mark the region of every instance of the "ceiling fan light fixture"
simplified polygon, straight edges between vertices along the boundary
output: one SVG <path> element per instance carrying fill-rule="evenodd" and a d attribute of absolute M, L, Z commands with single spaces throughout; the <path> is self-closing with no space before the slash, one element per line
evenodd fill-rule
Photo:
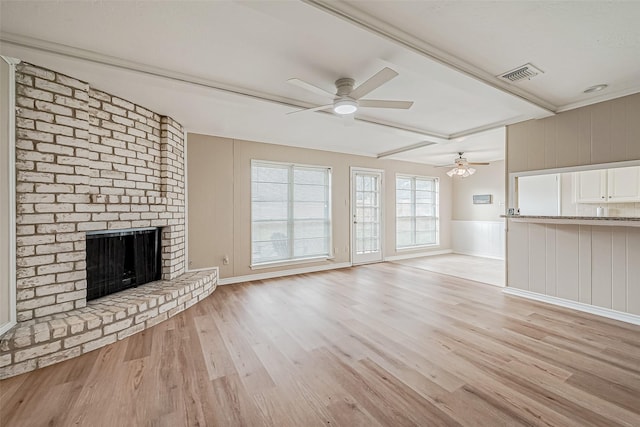
<path fill-rule="evenodd" d="M 460 165 L 453 168 L 447 172 L 448 177 L 459 176 L 463 178 L 473 175 L 476 171 L 476 168 L 472 168 L 462 165 Z"/>
<path fill-rule="evenodd" d="M 345 99 L 340 99 L 335 102 L 333 107 L 334 113 L 342 115 L 346 115 L 354 113 L 358 110 L 358 105 L 357 101 L 347 98 L 343 98 Z"/>

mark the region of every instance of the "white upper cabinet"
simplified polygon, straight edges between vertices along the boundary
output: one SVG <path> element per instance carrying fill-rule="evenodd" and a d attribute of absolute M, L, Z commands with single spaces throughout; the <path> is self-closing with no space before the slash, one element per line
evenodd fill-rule
<path fill-rule="evenodd" d="M 640 202 L 640 166 L 633 167 L 613 168 L 613 169 L 588 171 L 578 172 L 574 173 L 574 193 L 576 203 L 615 203 Z"/>
<path fill-rule="evenodd" d="M 640 201 L 640 167 L 627 167 L 623 168 L 608 169 L 607 173 L 607 179 L 608 201 L 620 203 L 627 202 L 635 202 Z"/>
<path fill-rule="evenodd" d="M 595 171 L 574 172 L 574 183 L 575 199 L 577 203 L 602 203 L 607 201 L 607 174 L 606 170 L 593 170 Z"/>

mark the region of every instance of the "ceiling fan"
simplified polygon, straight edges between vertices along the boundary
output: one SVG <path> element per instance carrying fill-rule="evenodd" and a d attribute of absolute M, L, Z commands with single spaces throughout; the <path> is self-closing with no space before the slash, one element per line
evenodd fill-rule
<path fill-rule="evenodd" d="M 366 99 L 360 99 L 392 79 L 399 74 L 387 66 L 360 85 L 354 88 L 355 81 L 351 78 L 341 78 L 335 81 L 336 89 L 336 93 L 333 94 L 321 88 L 297 78 L 288 79 L 288 82 L 292 84 L 317 94 L 334 99 L 332 103 L 311 108 L 303 109 L 287 113 L 292 114 L 302 112 L 319 111 L 331 109 L 337 114 L 342 115 L 348 115 L 356 113 L 359 108 L 375 108 L 408 109 L 413 105 L 413 101 L 378 100 Z"/>
<path fill-rule="evenodd" d="M 447 172 L 447 175 L 451 177 L 455 175 L 463 177 L 467 177 L 474 174 L 476 171 L 476 169 L 470 166 L 488 165 L 491 163 L 485 162 L 468 162 L 466 158 L 463 157 L 464 152 L 458 152 L 459 157 L 455 159 L 453 164 L 449 165 L 437 166 L 440 167 L 452 167 L 452 169 Z"/>

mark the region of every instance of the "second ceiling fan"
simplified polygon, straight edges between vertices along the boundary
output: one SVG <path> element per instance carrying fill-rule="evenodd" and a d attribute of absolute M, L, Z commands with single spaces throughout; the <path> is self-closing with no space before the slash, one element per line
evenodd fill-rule
<path fill-rule="evenodd" d="M 336 93 L 333 94 L 312 84 L 297 78 L 288 79 L 288 82 L 311 92 L 324 96 L 332 98 L 333 102 L 329 104 L 319 106 L 295 111 L 287 114 L 303 112 L 319 111 L 332 109 L 336 114 L 343 115 L 348 115 L 356 113 L 359 108 L 375 108 L 408 109 L 413 105 L 412 101 L 379 100 L 367 99 L 360 99 L 366 95 L 398 75 L 398 72 L 386 67 L 358 86 L 354 88 L 355 82 L 353 78 L 341 78 L 335 81 L 336 89 Z"/>

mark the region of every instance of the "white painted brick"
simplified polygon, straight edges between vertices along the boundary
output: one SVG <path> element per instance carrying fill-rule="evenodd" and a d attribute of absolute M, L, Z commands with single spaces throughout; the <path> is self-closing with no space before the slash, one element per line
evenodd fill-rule
<path fill-rule="evenodd" d="M 17 118 L 16 116 L 16 126 L 17 128 L 28 129 L 35 129 L 35 124 L 34 120 L 23 118 L 18 116 Z"/>
<path fill-rule="evenodd" d="M 53 142 L 54 138 L 53 134 L 40 131 L 24 129 L 17 129 L 16 134 L 17 138 L 44 142 L 49 143 Z M 40 146 L 41 144 L 36 145 Z"/>
<path fill-rule="evenodd" d="M 117 335 L 119 340 L 123 339 L 141 331 L 145 329 L 145 325 L 143 324 L 137 324 L 119 332 L 118 333 Z"/>
<path fill-rule="evenodd" d="M 91 220 L 91 214 L 87 213 L 60 213 L 55 215 L 56 222 L 85 222 Z"/>
<path fill-rule="evenodd" d="M 74 172 L 73 167 L 69 166 L 60 165 L 49 162 L 37 162 L 36 165 L 36 170 L 39 172 L 62 173 L 63 174 L 73 174 Z"/>
<path fill-rule="evenodd" d="M 74 153 L 74 149 L 70 147 L 47 143 L 43 142 L 44 143 L 38 143 L 36 146 L 37 151 L 44 153 L 48 153 L 59 154 L 65 156 L 72 156 Z M 85 164 L 87 161 L 80 163 L 79 160 L 81 159 L 78 159 L 76 164 Z M 52 137 L 50 142 L 54 141 L 53 140 L 53 135 L 49 134 L 44 134 Z M 59 157 L 58 159 L 58 163 L 65 164 L 64 162 L 61 162 Z M 72 163 L 65 163 L 67 164 L 74 164 Z"/>
<path fill-rule="evenodd" d="M 51 263 L 37 267 L 37 274 L 40 275 L 56 274 L 55 273 L 65 272 L 73 270 L 73 263 Z M 54 257 L 53 253 L 51 256 Z"/>
<path fill-rule="evenodd" d="M 55 341 L 42 345 L 36 346 L 15 352 L 14 357 L 15 364 L 27 360 L 32 359 L 46 355 L 52 353 L 61 349 L 61 341 Z"/>
<path fill-rule="evenodd" d="M 112 97 L 108 94 L 104 92 L 102 92 L 92 88 L 89 88 L 89 93 L 90 97 L 98 100 L 107 102 L 111 102 Z"/>
<path fill-rule="evenodd" d="M 163 313 L 177 306 L 177 302 L 175 299 L 164 304 L 159 307 L 159 313 Z"/>
<path fill-rule="evenodd" d="M 72 185 L 56 184 L 35 184 L 35 191 L 39 193 L 73 193 L 74 190 Z M 48 222 L 46 221 L 39 221 L 42 222 Z"/>
<path fill-rule="evenodd" d="M 42 357 L 38 359 L 38 368 L 42 368 L 81 355 L 81 351 L 80 347 L 76 347 L 71 349 L 59 351 L 49 355 Z"/>
<path fill-rule="evenodd" d="M 19 308 L 21 310 L 28 310 L 37 308 L 45 306 L 49 306 L 55 303 L 55 296 L 50 295 L 52 296 L 38 297 L 28 300 L 18 302 Z"/>
<path fill-rule="evenodd" d="M 67 146 L 77 147 L 81 147 L 83 148 L 88 147 L 88 141 L 84 138 L 78 138 L 74 136 L 73 129 L 70 135 L 59 135 L 61 134 L 56 135 L 56 143 Z M 72 129 L 71 127 L 67 129 Z M 77 156 L 79 154 L 76 152 Z"/>
<path fill-rule="evenodd" d="M 35 102 L 35 108 L 38 110 L 58 115 L 63 115 L 72 116 L 74 111 L 70 108 L 52 103 L 46 101 L 40 100 Z"/>
<path fill-rule="evenodd" d="M 133 120 L 120 116 L 116 115 L 112 115 L 111 119 L 113 122 L 127 126 L 133 126 L 134 122 Z"/>
<path fill-rule="evenodd" d="M 86 176 L 76 175 L 64 175 L 58 174 L 56 177 L 56 182 L 62 184 L 69 184 L 88 185 L 90 181 L 90 177 Z"/>
<path fill-rule="evenodd" d="M 34 172 L 30 172 L 18 171 L 17 176 L 18 181 L 26 182 L 43 183 L 54 183 L 54 176 L 52 173 Z"/>
<path fill-rule="evenodd" d="M 65 283 L 63 284 L 56 284 L 43 286 L 39 286 L 35 288 L 35 294 L 38 296 L 45 296 L 52 295 L 64 292 L 71 292 L 75 290 L 73 283 Z"/>
<path fill-rule="evenodd" d="M 79 271 L 75 270 L 77 271 L 65 272 L 57 274 L 56 279 L 59 282 L 63 282 L 81 280 L 86 278 L 86 272 L 83 270 Z"/>
<path fill-rule="evenodd" d="M 103 110 L 113 114 L 116 114 L 120 116 L 126 116 L 127 111 L 123 108 L 107 103 L 103 103 L 102 108 Z"/>
<path fill-rule="evenodd" d="M 98 329 L 86 332 L 81 334 L 67 338 L 63 340 L 64 348 L 68 348 L 75 347 L 87 342 L 98 339 L 102 336 L 102 330 Z"/>
<path fill-rule="evenodd" d="M 55 283 L 55 275 L 45 275 L 35 276 L 35 266 L 34 268 L 34 273 L 28 276 L 18 277 L 16 283 L 17 289 L 30 289 L 36 287 L 40 287 L 51 284 Z"/>
<path fill-rule="evenodd" d="M 117 340 L 116 333 L 106 336 L 97 340 L 86 343 L 82 345 L 82 353 L 87 353 L 94 350 L 102 347 L 116 342 Z"/>
<path fill-rule="evenodd" d="M 60 74 L 56 74 L 55 79 L 58 83 L 78 89 L 87 92 L 89 88 L 88 84 L 79 80 Z"/>
<path fill-rule="evenodd" d="M 56 262 L 61 263 L 69 262 L 73 262 L 83 260 L 85 259 L 85 254 L 82 252 L 66 252 L 68 253 L 64 253 L 56 254 Z"/>
<path fill-rule="evenodd" d="M 55 239 L 56 237 L 56 242 L 70 242 L 83 241 L 85 238 L 85 233 L 75 232 L 77 233 L 60 233 L 56 234 Z"/>
<path fill-rule="evenodd" d="M 38 308 L 34 310 L 34 316 L 37 318 L 47 316 L 52 314 L 66 312 L 74 309 L 74 304 L 70 302 L 65 303 L 48 306 Z"/>
<path fill-rule="evenodd" d="M 55 122 L 58 124 L 71 127 L 77 129 L 87 130 L 89 126 L 86 120 L 83 120 L 66 116 L 59 116 L 61 115 L 55 117 Z"/>
<path fill-rule="evenodd" d="M 39 213 L 50 213 L 65 212 L 69 212 L 73 211 L 73 205 L 69 204 L 42 203 L 34 204 L 35 211 Z"/>
<path fill-rule="evenodd" d="M 70 165 L 78 165 L 83 166 L 87 164 L 87 159 L 83 158 L 72 157 L 64 156 L 58 156 L 57 160 L 59 164 Z M 59 147 L 69 151 L 69 154 L 72 155 L 73 153 L 73 149 L 68 147 Z M 66 153 L 57 153 L 60 154 L 68 154 Z M 39 150 L 42 151 L 44 150 Z"/>
<path fill-rule="evenodd" d="M 0 368 L 7 366 L 11 364 L 11 356 L 13 356 L 9 353 L 5 354 L 0 355 Z"/>
<path fill-rule="evenodd" d="M 69 252 L 73 251 L 73 243 L 55 243 L 57 244 L 39 245 L 36 248 L 36 252 L 38 255 L 49 254 L 53 254 L 61 252 Z"/>
<path fill-rule="evenodd" d="M 72 108 L 88 110 L 88 103 L 83 101 L 76 100 L 76 99 L 61 95 L 56 94 L 53 101 L 57 104 L 66 106 Z"/>
<path fill-rule="evenodd" d="M 75 232 L 75 224 L 70 224 L 41 224 L 37 226 L 37 233 L 42 234 L 58 233 L 62 233 Z"/>
<path fill-rule="evenodd" d="M 56 295 L 56 303 L 63 303 L 69 301 L 73 301 L 86 298 L 86 291 L 76 291 L 72 292 L 69 292 L 61 294 Z"/>
<path fill-rule="evenodd" d="M 38 89 L 37 89 L 22 85 L 18 85 L 16 89 L 17 89 L 17 95 L 35 99 L 37 100 L 41 100 L 50 102 L 53 101 L 54 97 L 52 93 Z"/>
<path fill-rule="evenodd" d="M 46 80 L 41 79 L 36 77 L 35 82 L 35 87 L 52 92 L 57 93 L 64 95 L 72 95 L 72 89 L 66 86 Z"/>
<path fill-rule="evenodd" d="M 34 76 L 42 78 L 49 80 L 54 80 L 55 76 L 55 73 L 51 71 L 34 66 L 27 63 L 20 63 L 17 68 L 17 72 Z"/>
<path fill-rule="evenodd" d="M 17 160 L 25 160 L 39 162 L 48 163 L 52 163 L 54 160 L 54 156 L 51 154 L 40 153 L 35 151 L 17 150 L 16 155 Z"/>

